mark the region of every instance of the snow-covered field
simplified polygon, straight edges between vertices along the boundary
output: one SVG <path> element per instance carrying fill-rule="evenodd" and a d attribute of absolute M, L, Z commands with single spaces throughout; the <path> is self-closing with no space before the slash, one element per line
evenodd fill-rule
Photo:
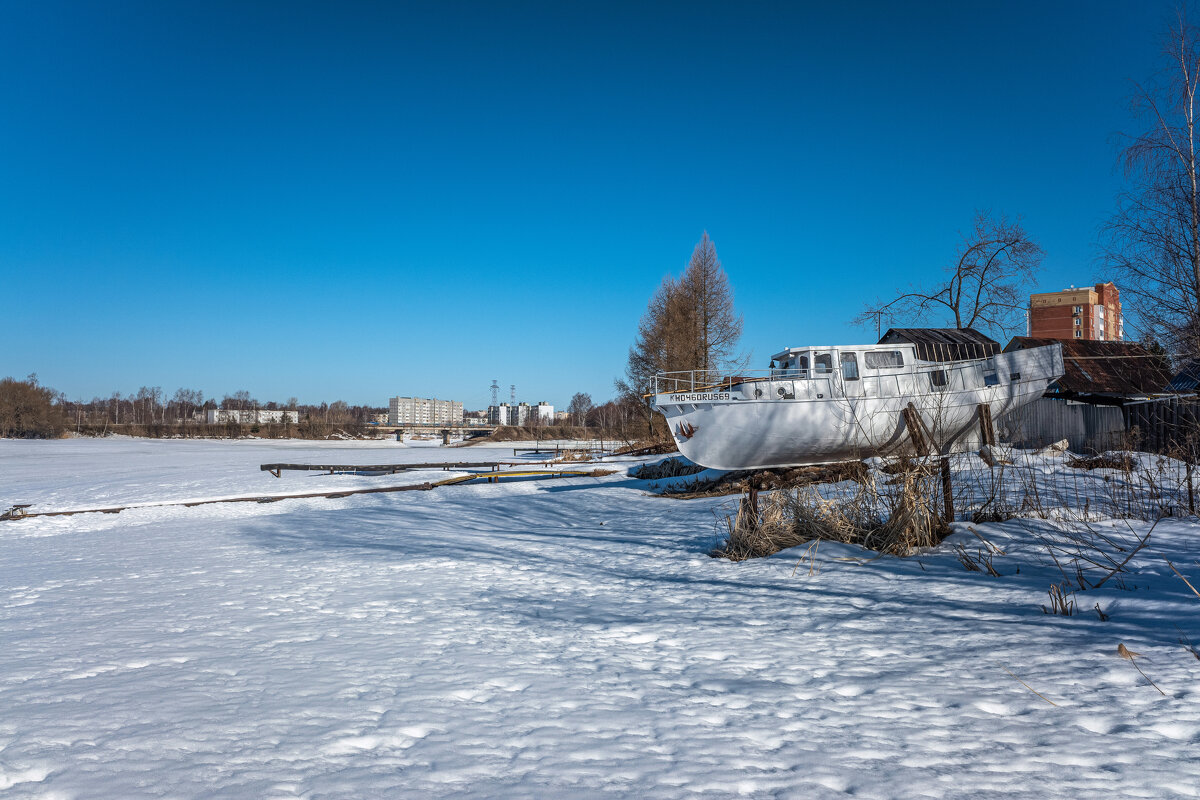
<path fill-rule="evenodd" d="M 716 540 L 713 511 L 727 500 L 672 500 L 649 496 L 624 465 L 611 477 L 472 485 L 420 492 L 125 511 L 0 523 L 0 793 L 5 797 L 141 798 L 594 797 L 1200 797 L 1200 662 L 1179 641 L 1200 642 L 1200 601 L 1166 565 L 1163 555 L 1200 588 L 1200 527 L 1193 518 L 1162 520 L 1122 581 L 1077 595 L 1084 613 L 1071 617 L 1044 615 L 1048 585 L 1062 578 L 1034 536 L 1048 521 L 1021 521 L 971 526 L 1007 554 L 992 560 L 1001 577 L 966 571 L 948 546 L 904 561 L 825 543 L 799 565 L 803 550 L 737 564 L 705 556 Z M 511 460 L 512 449 L 414 447 L 377 443 L 68 440 L 0 443 L 0 505 L 35 503 L 35 511 L 412 483 L 445 473 L 362 476 L 259 472 L 259 463 Z M 1137 662 L 1165 696 L 1115 653 L 1119 642 L 1142 655 Z M 949 541 L 980 545 L 963 524 Z"/>

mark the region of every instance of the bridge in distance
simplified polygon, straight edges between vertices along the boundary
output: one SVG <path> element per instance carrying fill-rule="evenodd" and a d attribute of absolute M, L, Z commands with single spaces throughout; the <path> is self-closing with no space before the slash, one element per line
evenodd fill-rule
<path fill-rule="evenodd" d="M 400 425 L 380 425 L 372 426 L 373 429 L 387 434 L 394 434 L 401 436 L 408 434 L 441 434 L 444 443 L 448 443 L 451 436 L 461 436 L 465 438 L 476 438 L 488 435 L 498 429 L 497 425 L 433 424 L 405 423 Z"/>

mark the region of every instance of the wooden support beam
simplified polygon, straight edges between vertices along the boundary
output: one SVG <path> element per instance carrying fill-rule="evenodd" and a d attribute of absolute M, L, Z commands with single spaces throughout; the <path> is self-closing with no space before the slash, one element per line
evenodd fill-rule
<path fill-rule="evenodd" d="M 980 426 L 982 444 L 988 446 L 996 444 L 993 421 L 990 406 L 985 403 L 980 403 L 977 408 L 977 412 Z"/>
<path fill-rule="evenodd" d="M 28 512 L 29 504 L 16 506 L 0 514 L 0 520 L 19 520 L 38 517 L 65 516 L 92 513 L 116 514 L 130 508 L 192 507 L 216 504 L 253 502 L 263 503 L 294 499 L 329 498 L 344 498 L 357 495 L 432 490 L 436 488 L 463 485 L 482 478 L 491 483 L 500 483 L 502 478 L 530 478 L 559 479 L 585 477 L 598 477 L 612 473 L 602 470 L 589 472 L 572 470 L 563 470 L 555 472 L 521 470 L 508 472 L 480 473 L 450 478 L 435 483 L 427 482 L 421 484 L 390 487 L 376 487 L 335 491 L 322 491 L 260 497 L 253 496 L 218 498 L 190 501 L 172 501 L 125 506 L 58 511 Z"/>
<path fill-rule="evenodd" d="M 941 458 L 941 477 L 944 507 L 944 519 L 947 523 L 955 521 L 955 514 L 953 504 L 953 498 L 950 465 L 950 461 L 948 457 Z"/>
<path fill-rule="evenodd" d="M 915 450 L 918 456 L 928 456 L 930 452 L 929 442 L 923 430 L 923 422 L 911 401 L 902 411 L 902 415 Z"/>

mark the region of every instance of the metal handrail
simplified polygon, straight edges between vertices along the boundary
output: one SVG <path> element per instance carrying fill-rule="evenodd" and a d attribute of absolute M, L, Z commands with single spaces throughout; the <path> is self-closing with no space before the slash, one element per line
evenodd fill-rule
<path fill-rule="evenodd" d="M 686 370 L 658 372 L 653 379 L 653 392 L 647 397 L 664 393 L 710 391 L 716 389 L 731 391 L 733 387 L 749 383 L 776 380 L 836 379 L 843 371 L 839 363 L 829 370 L 803 369 L 770 369 L 746 370 L 730 375 L 724 375 L 714 380 L 710 376 L 720 374 L 710 370 Z M 993 356 L 976 358 L 945 362 L 932 362 L 910 361 L 900 367 L 888 368 L 884 372 L 864 375 L 864 366 L 860 365 L 857 378 L 921 374 L 943 370 L 961 370 L 982 365 Z"/>

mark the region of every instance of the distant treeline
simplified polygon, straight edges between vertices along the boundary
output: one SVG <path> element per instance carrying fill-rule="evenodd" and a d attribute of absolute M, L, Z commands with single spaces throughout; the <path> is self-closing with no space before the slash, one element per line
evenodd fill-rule
<path fill-rule="evenodd" d="M 55 404 L 55 394 L 53 390 L 39 385 L 36 375 L 32 375 L 22 382 L 9 377 L 0 380 L 0 437 L 11 438 L 45 438 L 58 436 L 64 431 L 65 423 L 61 407 Z"/>
<path fill-rule="evenodd" d="M 65 395 L 40 385 L 35 374 L 22 381 L 9 377 L 0 381 L 0 438 L 55 438 L 69 432 L 92 436 L 115 434 L 146 437 L 237 438 L 251 435 L 266 438 L 325 438 L 342 434 L 353 436 L 371 435 L 387 412 L 386 408 L 347 404 L 343 401 L 313 405 L 300 403 L 294 397 L 282 402 L 260 402 L 243 390 L 218 400 L 204 397 L 201 391 L 181 388 L 168 397 L 160 387 L 143 387 L 128 396 L 114 393 L 108 398 L 95 397 L 89 401 L 69 400 Z M 529 420 L 528 438 L 609 438 L 630 441 L 646 437 L 648 431 L 641 403 L 627 398 L 594 405 L 586 394 L 577 394 L 571 404 L 570 425 L 547 426 L 534 419 Z M 299 422 L 256 423 L 205 423 L 208 410 L 296 410 Z"/>
<path fill-rule="evenodd" d="M 0 438 L 54 438 L 70 430 L 85 435 L 120 434 L 155 437 L 235 437 L 253 435 L 274 438 L 323 438 L 341 431 L 350 435 L 361 435 L 386 412 L 386 408 L 350 405 L 342 401 L 315 405 L 301 404 L 293 397 L 282 403 L 272 401 L 261 403 L 244 390 L 220 399 L 205 398 L 200 390 L 180 389 L 168 397 L 160 387 L 141 387 L 137 393 L 124 396 L 117 392 L 107 398 L 96 397 L 89 401 L 74 401 L 48 387 L 40 386 L 36 375 L 31 375 L 23 381 L 9 377 L 0 381 Z M 227 423 L 205 425 L 206 412 L 212 409 L 239 410 L 295 410 L 300 422 L 245 424 Z"/>

